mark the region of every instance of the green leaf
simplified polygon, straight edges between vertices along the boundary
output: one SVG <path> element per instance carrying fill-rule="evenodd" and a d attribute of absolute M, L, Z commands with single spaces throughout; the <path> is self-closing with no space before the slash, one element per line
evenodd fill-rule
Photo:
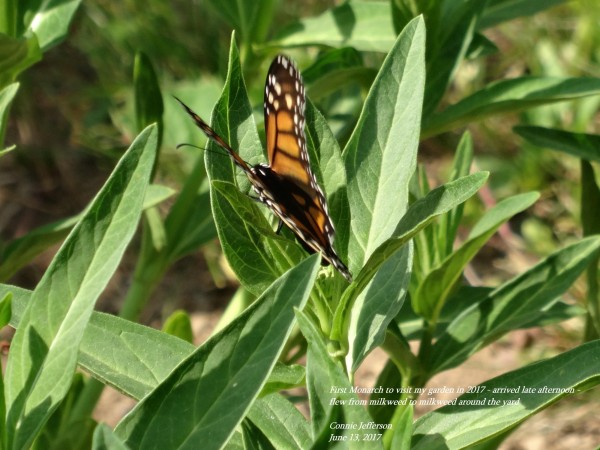
<path fill-rule="evenodd" d="M 452 209 L 447 213 L 441 216 L 439 222 L 437 245 L 441 248 L 439 250 L 443 257 L 451 254 L 453 250 L 453 245 L 456 238 L 456 234 L 462 217 L 464 207 L 464 202 Z M 449 181 L 454 181 L 461 177 L 469 175 L 473 159 L 473 142 L 470 132 L 465 132 L 462 137 L 458 145 L 453 162 L 452 170 Z"/>
<path fill-rule="evenodd" d="M 19 87 L 19 83 L 13 83 L 3 88 L 0 92 L 0 146 L 4 142 L 4 138 L 10 105 Z"/>
<path fill-rule="evenodd" d="M 422 116 L 429 117 L 434 112 L 459 66 L 463 61 L 474 37 L 476 26 L 487 2 L 479 0 L 464 0 L 460 1 L 439 2 L 435 19 L 429 15 L 427 39 L 427 72 L 425 94 Z"/>
<path fill-rule="evenodd" d="M 41 54 L 37 39 L 35 35 L 29 37 L 13 38 L 0 34 L 0 86 L 4 86 L 9 83 L 15 81 L 18 75 L 41 59 Z"/>
<path fill-rule="evenodd" d="M 367 355 L 384 341 L 384 334 L 389 324 L 401 309 L 407 290 L 412 268 L 413 248 L 412 243 L 409 244 L 395 253 L 383 263 L 374 276 L 371 283 L 356 297 L 346 317 L 344 344 L 348 346 L 348 352 L 345 363 L 348 371 L 353 374 Z"/>
<path fill-rule="evenodd" d="M 290 389 L 304 385 L 305 375 L 305 370 L 303 366 L 295 364 L 293 365 L 288 365 L 278 362 L 272 371 L 267 382 L 262 391 L 261 394 L 263 396 L 286 389 Z"/>
<path fill-rule="evenodd" d="M 78 363 L 88 372 L 98 379 L 137 400 L 141 399 L 157 386 L 160 381 L 164 380 L 175 367 L 196 349 L 192 344 L 154 329 L 107 314 L 94 312 L 85 330 L 81 344 Z M 14 286 L 0 284 L 0 294 L 13 293 L 13 313 L 10 324 L 17 329 L 27 304 L 33 292 Z"/>
<path fill-rule="evenodd" d="M 490 0 L 478 25 L 478 29 L 483 29 L 490 28 L 504 22 L 519 18 L 533 15 L 557 5 L 565 3 L 565 0 Z"/>
<path fill-rule="evenodd" d="M 268 438 L 264 435 L 262 431 L 251 422 L 247 420 L 243 420 L 241 426 L 243 437 L 244 450 L 276 450 L 271 443 Z"/>
<path fill-rule="evenodd" d="M 25 9 L 26 26 L 30 28 L 36 35 L 38 39 L 40 48 L 44 52 L 53 46 L 58 44 L 67 36 L 70 23 L 82 0 L 44 0 L 46 1 L 29 2 Z"/>
<path fill-rule="evenodd" d="M 408 450 L 412 448 L 411 444 L 413 432 L 413 406 L 401 406 L 396 409 L 396 414 L 392 422 L 392 426 L 391 430 L 386 431 L 386 436 L 384 436 L 384 443 L 388 433 L 390 433 L 390 444 L 389 448 L 400 450 Z"/>
<path fill-rule="evenodd" d="M 303 312 L 297 310 L 298 325 L 308 344 L 306 369 L 307 387 L 311 413 L 313 437 L 328 440 L 333 436 L 347 436 L 351 434 L 357 434 L 360 440 L 347 440 L 347 449 L 379 449 L 383 448 L 380 441 L 370 441 L 363 438 L 372 430 L 358 429 L 332 430 L 330 427 L 335 420 L 330 420 L 337 409 L 343 418 L 339 423 L 353 424 L 368 423 L 372 421 L 364 407 L 360 406 L 358 396 L 352 392 L 352 387 L 340 363 L 329 356 L 326 343 L 324 339 L 315 326 Z M 336 399 L 337 406 L 332 405 Z"/>
<path fill-rule="evenodd" d="M 600 136 L 596 135 L 581 133 L 575 133 L 562 130 L 533 126 L 516 126 L 512 130 L 535 146 L 553 149 L 590 161 L 600 162 Z"/>
<path fill-rule="evenodd" d="M 595 257 L 600 247 L 600 238 L 591 236 L 554 253 L 529 270 L 496 288 L 481 301 L 466 309 L 454 319 L 432 347 L 430 360 L 427 365 L 432 374 L 458 365 L 471 355 L 508 332 L 521 327 L 530 322 L 533 316 L 552 305 L 561 294 L 565 292 Z"/>
<path fill-rule="evenodd" d="M 255 205 L 249 205 L 256 202 L 249 197 L 239 199 L 240 203 L 235 207 L 214 188 L 211 197 L 211 204 L 218 235 L 225 255 L 241 283 L 251 292 L 258 295 L 284 272 L 297 263 L 305 256 L 305 252 L 294 242 L 290 240 L 271 239 L 257 231 L 254 223 L 266 223 L 265 218 Z M 230 144 L 234 150 L 238 150 L 241 157 L 252 165 L 263 159 L 262 148 L 243 81 L 238 52 L 233 40 L 232 42 L 227 80 L 222 95 L 213 112 L 212 124 L 215 131 Z M 209 151 L 205 153 L 207 171 L 212 184 L 216 179 L 236 184 L 242 193 L 249 193 L 250 185 L 246 175 L 231 163 L 225 164 L 216 144 L 210 142 Z M 255 212 L 253 222 L 247 222 L 248 218 L 245 213 L 249 210 Z"/>
<path fill-rule="evenodd" d="M 163 112 L 164 108 L 159 83 L 155 72 L 151 62 L 147 55 L 142 52 L 138 52 L 135 58 L 133 79 L 134 77 L 135 107 L 135 111 L 137 130 L 140 130 L 153 123 L 157 123 L 158 127 L 158 146 L 160 150 L 162 141 L 163 125 Z"/>
<path fill-rule="evenodd" d="M 417 18 L 408 24 L 386 58 L 368 95 L 356 127 L 343 153 L 348 181 L 348 196 L 352 217 L 348 251 L 350 269 L 354 273 L 358 272 L 376 248 L 391 236 L 405 212 L 408 204 L 408 184 L 416 164 L 416 154 L 418 145 L 424 82 L 425 34 L 423 19 Z"/>
<path fill-rule="evenodd" d="M 581 219 L 584 236 L 589 236 L 595 234 L 600 234 L 600 189 L 597 183 L 593 166 L 589 161 L 583 159 L 580 161 L 581 171 Z M 600 280 L 598 276 L 598 268 L 600 265 L 600 254 L 591 264 L 587 271 L 587 281 L 586 304 L 589 314 L 586 325 L 586 334 L 585 339 L 588 340 L 600 336 Z"/>
<path fill-rule="evenodd" d="M 73 227 L 81 218 L 85 213 L 85 211 L 75 216 L 64 219 L 36 228 L 25 235 L 10 242 L 0 251 L 0 280 L 7 280 L 15 273 L 31 261 L 35 257 L 53 245 L 64 239 Z M 156 205 L 173 195 L 175 191 L 168 187 L 160 185 L 149 185 L 146 191 L 143 208 L 146 209 Z"/>
<path fill-rule="evenodd" d="M 422 316 L 431 323 L 437 322 L 440 312 L 459 280 L 465 267 L 474 256 L 496 231 L 504 223 L 511 217 L 532 205 L 539 197 L 539 193 L 533 192 L 510 197 L 500 202 L 483 216 L 473 228 L 469 236 L 462 246 L 449 256 L 437 267 L 429 273 L 419 286 L 411 300 L 414 311 Z"/>
<path fill-rule="evenodd" d="M 115 431 L 132 448 L 144 448 L 149 445 L 161 448 L 185 447 L 194 443 L 194 448 L 219 449 L 227 442 L 247 412 L 254 398 L 258 395 L 277 359 L 294 325 L 294 307 L 302 308 L 307 300 L 316 276 L 319 262 L 319 255 L 312 255 L 278 279 L 263 295 L 236 319 L 187 358 L 150 394 L 144 398 L 128 416 L 121 421 Z M 174 429 L 173 408 L 179 411 L 183 404 L 188 412 L 184 415 L 179 415 Z M 173 432 L 164 434 L 165 426 Z"/>
<path fill-rule="evenodd" d="M 176 310 L 167 318 L 163 326 L 163 332 L 179 338 L 189 343 L 193 343 L 193 334 L 190 317 L 186 311 L 180 310 Z"/>
<path fill-rule="evenodd" d="M 96 428 L 94 432 L 92 450 L 128 450 L 127 445 L 115 435 L 112 429 L 105 424 L 101 423 Z"/>
<path fill-rule="evenodd" d="M 202 245 L 215 238 L 216 234 L 215 224 L 210 209 L 210 195 L 207 188 L 201 188 L 204 177 L 205 169 L 202 157 L 198 159 L 191 173 L 187 178 L 181 191 L 164 222 L 165 231 L 167 236 L 169 256 L 168 261 L 173 262 L 187 254 L 196 250 Z"/>
<path fill-rule="evenodd" d="M 487 381 L 478 387 L 482 392 L 462 395 L 455 404 L 443 407 L 425 415 L 416 421 L 412 444 L 412 450 L 428 449 L 470 448 L 499 434 L 513 429 L 525 420 L 562 398 L 598 385 L 600 381 L 600 341 L 593 341 L 552 358 L 537 362 Z M 493 392 L 504 388 L 519 390 L 512 393 Z M 497 403 L 493 405 L 489 403 L 493 398 Z M 529 389 L 528 394 L 523 389 Z"/>
<path fill-rule="evenodd" d="M 12 293 L 8 292 L 1 297 L 0 304 L 0 329 L 8 325 L 10 321 L 12 314 Z M 1 403 L 4 404 L 4 402 Z"/>
<path fill-rule="evenodd" d="M 172 370 L 194 351 L 196 347 L 188 342 L 174 336 L 107 314 L 94 312 L 85 331 L 80 348 L 79 365 L 95 377 L 131 397 L 138 400 L 144 397 L 169 375 Z M 304 367 L 299 365 L 285 365 L 278 362 L 272 371 L 267 382 L 261 391 L 262 395 L 304 385 L 305 372 Z M 16 328 L 31 295 L 31 291 L 8 285 L 0 285 L 0 296 L 15 295 L 11 325 Z"/>
<path fill-rule="evenodd" d="M 235 30 L 241 35 L 241 39 L 245 42 L 252 42 L 253 29 L 258 18 L 257 15 L 264 0 L 259 0 L 250 2 L 231 0 L 209 0 L 209 2 L 218 13 L 227 21 L 231 28 Z"/>
<path fill-rule="evenodd" d="M 38 431 L 67 392 L 75 370 L 80 342 L 97 298 L 108 282 L 137 226 L 156 148 L 156 130 L 150 126 L 135 140 L 85 214 L 73 230 L 55 257 L 33 293 L 21 320 L 12 343 L 6 375 L 6 394 L 11 447 L 19 448 L 30 445 Z"/>
<path fill-rule="evenodd" d="M 242 193 L 233 183 L 224 181 L 215 180 L 211 184 L 214 188 L 216 193 L 221 197 L 225 198 L 229 203 L 232 210 L 234 210 L 240 221 L 247 224 L 257 232 L 272 239 L 280 240 L 286 242 L 285 238 L 277 234 L 266 219 L 260 212 L 259 207 L 256 202 L 248 202 L 248 196 Z"/>
<path fill-rule="evenodd" d="M 354 1 L 345 2 L 339 6 L 326 10 L 321 16 L 303 19 L 280 32 L 268 45 L 273 47 L 284 48 L 316 45 L 334 47 L 352 47 L 360 51 L 373 51 L 387 53 L 393 47 L 396 37 L 391 18 L 390 5 L 388 1 Z"/>
<path fill-rule="evenodd" d="M 433 115 L 424 121 L 421 138 L 425 138 L 458 128 L 496 114 L 514 112 L 542 105 L 600 94 L 600 79 L 595 78 L 522 77 L 513 79 L 498 81 L 448 107 L 440 113 Z"/>
<path fill-rule="evenodd" d="M 309 448 L 311 441 L 310 428 L 308 423 L 300 411 L 289 401 L 284 397 L 278 393 L 274 393 L 262 398 L 256 399 L 247 417 L 268 437 L 275 448 L 280 449 Z"/>
<path fill-rule="evenodd" d="M 371 256 L 352 284 L 345 292 L 336 310 L 332 335 L 332 339 L 341 340 L 345 329 L 346 311 L 351 311 L 354 300 L 365 288 L 375 275 L 382 265 L 437 216 L 448 211 L 469 198 L 482 186 L 488 176 L 488 172 L 479 172 L 439 187 L 433 190 L 425 197 L 412 204 L 407 212 L 398 225 L 391 238 L 381 244 Z M 396 299 L 388 300 L 388 302 L 397 303 L 400 308 L 402 304 Z M 377 334 L 381 334 L 378 329 Z"/>

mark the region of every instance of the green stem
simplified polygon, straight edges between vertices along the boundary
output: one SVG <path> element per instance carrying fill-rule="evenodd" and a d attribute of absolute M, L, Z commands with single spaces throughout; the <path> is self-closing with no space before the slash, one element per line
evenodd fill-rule
<path fill-rule="evenodd" d="M 16 0 L 4 0 L 0 2 L 0 33 L 4 34 L 10 37 L 17 37 L 17 29 L 16 25 L 17 21 L 17 5 Z"/>

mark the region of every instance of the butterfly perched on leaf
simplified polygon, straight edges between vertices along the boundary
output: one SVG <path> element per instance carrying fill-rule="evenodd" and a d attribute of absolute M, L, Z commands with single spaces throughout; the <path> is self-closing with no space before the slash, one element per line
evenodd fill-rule
<path fill-rule="evenodd" d="M 352 277 L 348 269 L 338 256 L 333 247 L 335 230 L 328 211 L 326 199 L 310 167 L 304 130 L 305 122 L 305 96 L 304 87 L 300 73 L 290 59 L 280 54 L 273 61 L 269 69 L 265 85 L 264 100 L 264 116 L 268 163 L 251 166 L 247 163 L 205 122 L 187 106 L 181 100 L 177 99 L 201 130 L 227 152 L 234 162 L 247 176 L 260 201 L 268 206 L 280 220 L 278 232 L 283 222 L 291 229 L 305 249 L 310 252 L 320 252 L 326 265 L 330 263 L 351 283 Z"/>

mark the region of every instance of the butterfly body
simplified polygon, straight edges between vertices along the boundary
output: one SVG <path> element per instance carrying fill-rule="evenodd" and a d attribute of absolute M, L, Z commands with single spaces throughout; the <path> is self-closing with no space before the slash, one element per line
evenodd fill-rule
<path fill-rule="evenodd" d="M 326 199 L 318 184 L 310 167 L 304 132 L 304 110 L 305 106 L 304 89 L 301 77 L 294 65 L 287 57 L 279 55 L 273 61 L 269 70 L 265 86 L 264 103 L 265 127 L 269 164 L 248 165 L 219 135 L 188 107 L 184 103 L 177 99 L 202 131 L 226 151 L 237 166 L 245 172 L 261 202 L 268 206 L 275 215 L 292 230 L 307 251 L 321 253 L 325 264 L 331 263 L 350 283 L 352 279 L 350 272 L 338 256 L 333 247 L 335 232 L 327 207 Z"/>

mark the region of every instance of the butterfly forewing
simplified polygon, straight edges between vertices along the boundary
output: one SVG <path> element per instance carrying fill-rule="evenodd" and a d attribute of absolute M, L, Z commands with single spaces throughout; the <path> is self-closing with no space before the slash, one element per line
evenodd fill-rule
<path fill-rule="evenodd" d="M 319 210 L 312 210 L 313 217 L 320 225 L 321 232 L 328 234 L 332 241 L 334 234 L 333 225 L 328 215 L 326 199 L 321 190 L 310 167 L 304 130 L 305 124 L 305 96 L 304 87 L 300 73 L 289 59 L 282 54 L 275 58 L 270 67 L 265 84 L 264 105 L 265 128 L 267 152 L 271 169 L 279 175 L 293 179 L 307 192 L 315 199 Z"/>

